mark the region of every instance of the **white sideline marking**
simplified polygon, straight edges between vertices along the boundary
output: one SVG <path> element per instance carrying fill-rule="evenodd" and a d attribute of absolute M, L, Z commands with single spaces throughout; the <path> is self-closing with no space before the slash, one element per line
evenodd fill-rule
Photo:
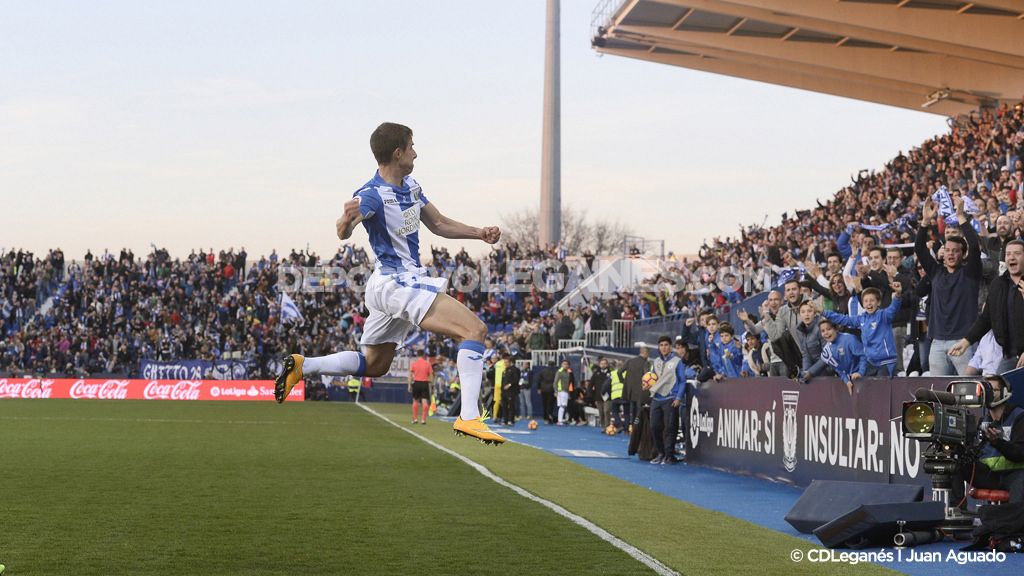
<path fill-rule="evenodd" d="M 578 458 L 594 458 L 617 459 L 624 459 L 626 457 L 619 454 L 601 451 L 591 450 L 569 449 L 552 449 L 551 452 L 560 456 L 568 456 Z"/>
<path fill-rule="evenodd" d="M 593 523 L 555 503 L 540 497 L 498 476 L 482 465 L 411 430 L 389 419 L 363 403 L 357 403 L 360 407 L 389 424 L 460 460 L 474 469 L 484 476 L 505 487 L 510 489 L 521 496 L 544 506 L 597 536 L 653 570 L 661 576 L 681 576 L 677 572 L 663 564 L 658 560 Z"/>

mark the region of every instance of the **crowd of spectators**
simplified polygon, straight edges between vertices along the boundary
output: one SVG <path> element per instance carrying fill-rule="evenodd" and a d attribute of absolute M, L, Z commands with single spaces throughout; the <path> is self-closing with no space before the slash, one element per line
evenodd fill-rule
<path fill-rule="evenodd" d="M 294 251 L 284 259 L 275 252 L 249 263 L 245 249 L 221 251 L 193 250 L 185 259 L 171 258 L 166 250 L 154 248 L 145 258 L 138 258 L 129 250 L 95 256 L 90 252 L 63 268 L 59 250 L 43 261 L 24 252 L 9 254 L 3 259 L 3 303 L 11 302 L 0 336 L 0 373 L 54 375 L 137 374 L 140 360 L 160 361 L 237 359 L 252 362 L 256 376 L 268 377 L 281 350 L 299 349 L 320 352 L 354 344 L 362 320 L 358 298 L 349 290 L 295 293 L 305 319 L 301 331 L 281 322 L 277 287 L 280 267 L 316 264 L 317 256 Z M 335 257 L 336 261 L 367 258 L 364 250 L 345 247 Z M 52 295 L 48 307 L 41 304 Z"/>
<path fill-rule="evenodd" d="M 1006 283 L 1019 280 L 1015 251 L 1006 248 L 1024 232 L 1024 116 L 1020 105 L 986 111 L 953 122 L 950 131 L 891 161 L 882 172 L 863 172 L 827 203 L 784 219 L 778 228 L 745 228 L 738 239 L 715 240 L 700 253 L 704 265 L 744 268 L 755 290 L 773 289 L 756 314 L 740 313 L 741 327 L 724 324 L 725 316 L 709 308 L 687 323 L 683 336 L 699 353 L 706 377 L 725 378 L 729 369 L 721 355 L 724 329 L 744 333 L 742 375 L 764 374 L 808 379 L 830 370 L 849 383 L 865 376 L 892 376 L 899 373 L 942 375 L 995 372 L 1019 365 L 1024 337 L 1015 334 L 1006 315 L 1017 308 L 1006 304 Z M 992 289 L 1002 301 L 983 306 Z"/>
<path fill-rule="evenodd" d="M 563 250 L 501 244 L 481 259 L 433 247 L 426 265 L 436 274 L 450 276 L 449 293 L 475 311 L 492 329 L 490 347 L 515 359 L 527 358 L 530 350 L 556 348 L 559 340 L 583 338 L 586 332 L 653 317 L 678 315 L 686 319 L 679 336 L 694 353 L 691 359 L 713 378 L 774 373 L 806 378 L 822 373 L 821 353 L 831 351 L 821 319 L 857 336 L 870 352 L 873 368 L 888 373 L 965 371 L 972 350 L 961 345 L 960 339 L 981 340 L 973 326 L 992 283 L 1005 269 L 1006 245 L 1024 229 L 1024 135 L 1021 105 L 979 112 L 952 122 L 950 131 L 896 157 L 880 171 L 863 171 L 829 200 L 812 209 L 787 212 L 777 227 L 744 226 L 737 238 L 713 238 L 694 260 L 670 256 L 662 261 L 663 270 L 636 290 L 613 293 L 578 306 L 554 308 L 571 285 L 549 290 L 532 284 L 524 291 L 508 284 L 512 262 L 525 260 L 544 269 L 543 282 L 573 275 L 572 260 L 594 266 L 593 254 L 569 259 Z M 289 291 L 301 318 L 282 318 L 279 283 L 290 267 L 368 269 L 371 263 L 365 250 L 346 244 L 328 259 L 306 251 L 250 259 L 244 250 L 200 250 L 178 259 L 155 247 L 142 259 L 126 250 L 66 262 L 60 249 L 39 258 L 25 251 L 0 251 L 0 372 L 44 374 L 134 374 L 142 360 L 237 359 L 251 361 L 259 378 L 274 372 L 274 360 L 285 350 L 315 355 L 356 346 L 366 311 L 351 275 L 338 282 L 326 270 L 321 278 L 300 279 L 326 289 Z M 748 296 L 777 287 L 758 312 L 728 323 L 731 310 Z M 855 325 L 864 315 L 885 314 L 891 329 L 865 336 Z M 411 343 L 433 355 L 450 355 L 455 343 L 433 336 Z M 996 344 L 1008 346 L 1001 320 L 990 318 Z M 948 202 L 930 201 L 940 186 L 949 190 Z M 681 277 L 688 283 L 686 290 L 669 290 Z M 1015 339 L 1007 350 L 1019 351 Z"/>
<path fill-rule="evenodd" d="M 61 250 L 50 250 L 46 258 L 36 258 L 32 252 L 0 249 L 0 330 L 6 333 L 24 326 L 41 304 L 55 292 L 64 276 L 64 256 Z"/>
<path fill-rule="evenodd" d="M 44 260 L 24 251 L 11 251 L 0 258 L 0 329 L 0 373 L 46 375 L 137 375 L 141 361 L 212 360 L 230 359 L 251 362 L 254 377 L 268 377 L 276 368 L 276 360 L 285 350 L 317 355 L 357 346 L 366 313 L 358 286 L 373 265 L 364 248 L 345 244 L 328 260 L 306 251 L 293 251 L 283 258 L 275 251 L 252 262 L 244 250 L 193 250 L 186 258 L 172 258 L 165 249 L 154 248 L 142 259 L 128 250 L 97 255 L 87 252 L 82 259 L 65 263 L 62 251 L 54 249 Z M 446 248 L 432 248 L 428 266 L 433 273 L 451 276 L 450 294 L 476 312 L 497 333 L 489 344 L 522 359 L 528 349 L 546 348 L 560 336 L 581 338 L 584 328 L 602 328 L 601 320 L 588 310 L 547 314 L 564 290 L 488 290 L 486 286 L 500 286 L 511 260 L 528 261 L 535 267 L 558 256 L 557 249 L 524 251 L 513 245 L 503 245 L 481 259 L 473 259 L 463 250 L 452 256 Z M 455 344 L 452 340 L 435 337 L 411 340 L 411 347 L 427 347 L 432 354 L 450 354 Z M 281 317 L 281 293 L 293 301 L 299 313 L 297 318 Z M 564 270 L 544 268 L 544 277 Z"/>

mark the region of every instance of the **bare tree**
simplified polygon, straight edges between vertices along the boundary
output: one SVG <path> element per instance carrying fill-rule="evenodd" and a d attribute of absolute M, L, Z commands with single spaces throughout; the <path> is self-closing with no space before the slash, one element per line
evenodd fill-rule
<path fill-rule="evenodd" d="M 524 247 L 534 246 L 538 243 L 539 233 L 537 210 L 525 209 L 519 212 L 502 214 L 501 219 L 501 226 L 502 232 L 501 241 L 504 243 L 517 244 Z"/>
<path fill-rule="evenodd" d="M 631 234 L 631 230 L 621 222 L 615 221 L 588 219 L 586 210 L 577 211 L 570 207 L 562 207 L 562 227 L 561 234 L 562 242 L 569 254 L 581 254 L 588 251 L 596 255 L 612 253 L 620 249 L 624 236 Z M 539 236 L 537 209 L 525 209 L 521 211 L 502 215 L 502 241 L 510 243 L 517 243 L 521 246 L 536 246 Z"/>
<path fill-rule="evenodd" d="M 612 253 L 622 248 L 622 243 L 625 237 L 633 234 L 632 230 L 620 221 L 607 221 L 601 220 L 593 223 L 592 236 L 592 247 L 591 251 L 594 255 Z"/>

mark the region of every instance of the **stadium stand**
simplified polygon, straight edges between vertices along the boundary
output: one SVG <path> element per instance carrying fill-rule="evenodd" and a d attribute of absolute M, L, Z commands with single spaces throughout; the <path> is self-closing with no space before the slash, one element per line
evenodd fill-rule
<path fill-rule="evenodd" d="M 609 349 L 633 347 L 630 333 L 682 335 L 697 350 L 706 311 L 731 322 L 739 337 L 744 330 L 734 313 L 748 297 L 777 286 L 779 279 L 803 279 L 803 298 L 816 301 L 819 309 L 849 310 L 850 301 L 817 295 L 809 286 L 817 275 L 838 272 L 828 256 L 839 253 L 839 266 L 873 242 L 902 248 L 897 260 L 879 268 L 852 261 L 846 268 L 846 283 L 856 294 L 873 272 L 912 281 L 902 292 L 914 300 L 911 319 L 903 318 L 908 344 L 928 339 L 917 310 L 925 293 L 918 289 L 920 277 L 911 250 L 923 202 L 944 185 L 954 197 L 968 197 L 977 208 L 973 219 L 983 242 L 985 285 L 1000 272 L 1001 246 L 1021 235 L 1024 198 L 1024 112 L 1020 104 L 981 111 L 950 121 L 950 130 L 893 159 L 880 171 L 862 171 L 829 200 L 812 208 L 786 210 L 777 226 L 745 226 L 737 237 L 713 238 L 702 246 L 697 260 L 669 256 L 662 262 L 664 273 L 647 278 L 638 289 L 612 293 L 577 306 L 555 311 L 554 306 L 570 286 L 550 293 L 535 286 L 525 292 L 458 289 L 480 275 L 482 288 L 506 278 L 510 261 L 525 260 L 544 269 L 542 277 L 570 271 L 560 250 L 503 245 L 481 259 L 432 247 L 429 266 L 434 273 L 451 275 L 449 293 L 475 310 L 491 329 L 495 348 L 526 360 L 534 350 L 557 350 L 559 341 L 588 341 L 588 333 L 615 334 L 589 342 Z M 285 257 L 274 252 L 250 261 L 244 250 L 196 250 L 184 258 L 173 258 L 162 248 L 138 259 L 129 250 L 66 262 L 61 250 L 51 250 L 44 259 L 15 248 L 0 255 L 0 373 L 46 375 L 136 374 L 140 361 L 243 359 L 254 362 L 257 377 L 268 377 L 281 350 L 295 350 L 314 355 L 356 346 L 364 315 L 358 292 L 349 283 L 359 279 L 358 270 L 371 264 L 364 249 L 345 245 L 329 258 L 294 250 Z M 409 343 L 414 348 L 427 347 L 432 356 L 449 356 L 452 342 L 423 336 Z M 295 315 L 282 314 L 281 282 L 291 283 Z M 928 228 L 930 246 L 936 250 L 947 230 L 944 222 Z M 671 279 L 684 278 L 688 290 L 672 293 L 665 288 Z M 558 271 L 549 266 L 552 260 L 561 261 Z M 922 359 L 912 366 L 923 373 Z M 345 271 L 340 281 L 331 270 Z M 710 364 L 706 353 L 695 356 Z"/>

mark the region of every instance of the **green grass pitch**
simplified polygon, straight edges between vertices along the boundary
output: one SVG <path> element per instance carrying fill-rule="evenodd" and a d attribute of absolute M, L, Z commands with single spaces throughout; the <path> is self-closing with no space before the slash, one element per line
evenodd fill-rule
<path fill-rule="evenodd" d="M 651 574 L 650 569 L 575 524 L 489 480 L 462 463 L 351 404 L 55 400 L 1 400 L 0 405 L 0 563 L 8 567 L 4 576 L 201 574 L 206 575 L 404 574 L 529 575 L 565 574 L 608 575 Z M 511 443 L 495 448 L 452 435 L 450 425 L 435 421 L 414 430 L 490 468 L 495 474 L 590 520 L 683 574 L 888 573 L 878 566 L 792 564 L 788 557 L 793 548 L 811 549 L 810 543 L 683 503 L 532 448 Z M 374 405 L 375 409 L 407 427 L 408 406 Z"/>

